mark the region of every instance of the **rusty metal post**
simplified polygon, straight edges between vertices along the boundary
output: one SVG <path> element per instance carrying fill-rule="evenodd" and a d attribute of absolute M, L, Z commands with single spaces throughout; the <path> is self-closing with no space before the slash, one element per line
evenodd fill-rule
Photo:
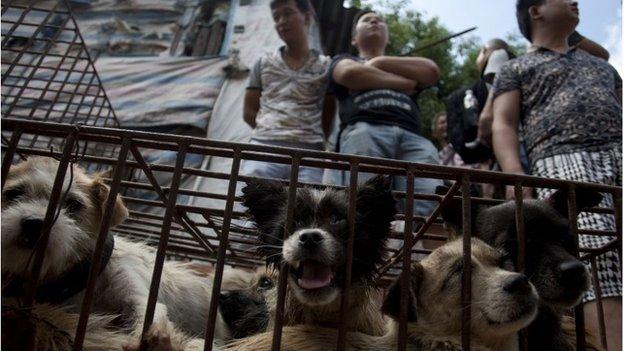
<path fill-rule="evenodd" d="M 30 277 L 26 283 L 24 303 L 24 307 L 30 307 L 33 303 L 46 249 L 48 245 L 49 238 L 53 224 L 53 222 L 57 209 L 61 204 L 59 203 L 63 189 L 64 181 L 70 162 L 71 154 L 77 139 L 77 131 L 73 131 L 68 136 L 65 142 L 64 148 L 50 196 L 50 200 L 47 208 L 43 226 L 42 227 L 41 235 L 37 245 Z"/>
<path fill-rule="evenodd" d="M 232 163 L 227 196 L 226 205 L 223 223 L 223 228 L 219 240 L 219 244 L 212 291 L 209 311 L 206 328 L 204 350 L 212 350 L 216 320 L 218 309 L 218 303 L 221 287 L 225 261 L 225 257 L 228 243 L 231 219 L 236 195 L 236 190 L 240 168 L 241 158 L 241 150 L 238 148 L 234 150 L 234 158 Z"/>
<path fill-rule="evenodd" d="M 118 163 L 115 169 L 109 193 L 105 204 L 103 216 L 99 226 L 98 234 L 93 254 L 92 264 L 90 268 L 89 274 L 81 307 L 79 319 L 77 326 L 73 349 L 77 351 L 81 350 L 83 345 L 86 329 L 94 295 L 95 287 L 100 269 L 102 256 L 107 235 L 110 228 L 110 219 L 112 216 L 120 188 L 121 179 L 125 171 L 125 164 L 128 152 L 131 142 L 129 138 L 123 138 L 122 145 L 118 159 Z"/>
<path fill-rule="evenodd" d="M 464 174 L 461 181 L 462 195 L 463 236 L 463 262 L 462 285 L 462 351 L 470 351 L 471 331 L 471 294 L 472 290 L 471 273 L 471 234 L 471 209 L 470 186 L 470 175 Z"/>
<path fill-rule="evenodd" d="M 596 298 L 596 308 L 598 317 L 601 347 L 602 346 L 606 351 L 607 347 L 607 340 L 605 320 L 604 314 L 602 293 L 598 276 L 598 269 L 595 257 L 592 257 L 590 261 L 591 268 L 592 272 L 592 283 L 594 291 Z"/>
<path fill-rule="evenodd" d="M 21 128 L 17 127 L 19 128 L 14 129 L 7 149 L 5 153 L 4 158 L 2 162 L 1 177 L 1 188 L 3 191 L 10 167 L 11 167 L 12 161 L 19 143 L 22 133 Z"/>
<path fill-rule="evenodd" d="M 345 350 L 346 340 L 346 325 L 349 303 L 349 292 L 351 287 L 353 258 L 353 252 L 355 232 L 356 202 L 357 202 L 358 170 L 359 166 L 356 160 L 350 164 L 349 202 L 348 217 L 348 223 L 349 235 L 347 243 L 347 252 L 344 283 L 344 289 L 341 294 L 340 317 L 340 322 L 338 331 L 337 346 L 337 350 L 341 351 Z"/>
<path fill-rule="evenodd" d="M 279 351 L 281 347 L 281 339 L 284 317 L 284 308 L 286 297 L 286 295 L 288 268 L 285 263 L 282 263 L 279 271 L 278 292 L 278 296 L 276 308 L 275 321 L 273 332 L 272 351 Z M 292 154 L 291 172 L 288 191 L 286 228 L 283 239 L 285 240 L 292 234 L 294 218 L 294 208 L 296 204 L 296 196 L 298 181 L 300 161 L 301 161 L 299 154 Z"/>
<path fill-rule="evenodd" d="M 579 252 L 578 248 L 580 244 L 579 239 L 577 217 L 576 190 L 574 186 L 570 184 L 568 191 L 568 215 L 570 230 L 574 238 L 576 244 L 573 253 L 575 257 L 579 258 Z M 576 351 L 585 351 L 585 326 L 583 305 L 582 303 L 574 308 L 576 332 Z"/>
<path fill-rule="evenodd" d="M 179 146 L 177 157 L 167 204 L 155 260 L 154 269 L 150 286 L 150 290 L 146 309 L 143 327 L 143 333 L 147 332 L 153 321 L 163 267 L 172 221 L 173 214 L 177 200 L 177 195 L 180 183 L 188 146 L 188 142 L 182 142 Z M 142 339 L 142 349 L 145 344 Z"/>
<path fill-rule="evenodd" d="M 517 268 L 518 272 L 525 274 L 526 260 L 526 245 L 525 226 L 523 208 L 523 190 L 521 181 L 517 181 L 514 187 L 516 210 L 515 208 L 516 227 L 517 239 L 518 243 Z M 524 351 L 528 351 L 528 334 L 526 329 L 522 329 L 519 334 L 519 350 Z"/>
<path fill-rule="evenodd" d="M 401 283 L 400 312 L 399 317 L 398 350 L 405 351 L 407 346 L 408 332 L 407 323 L 409 308 L 412 308 L 409 304 L 409 298 L 411 266 L 411 251 L 412 245 L 414 194 L 414 170 L 412 166 L 407 170 L 406 193 L 405 219 L 404 234 L 404 244 L 405 250 L 403 255 Z"/>

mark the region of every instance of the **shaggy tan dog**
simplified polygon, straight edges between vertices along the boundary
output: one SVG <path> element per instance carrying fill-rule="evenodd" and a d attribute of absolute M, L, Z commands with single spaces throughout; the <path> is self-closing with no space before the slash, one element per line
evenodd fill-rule
<path fill-rule="evenodd" d="M 98 176 L 92 177 L 73 165 L 73 178 L 68 170 L 63 191 L 66 195 L 52 228 L 42 268 L 40 285 L 36 293 L 36 300 L 40 303 L 50 303 L 68 306 L 71 312 L 77 313 L 82 301 L 97 235 L 109 189 Z M 2 195 L 2 258 L 3 304 L 8 297 L 19 298 L 23 293 L 23 284 L 29 261 L 39 241 L 43 227 L 43 223 L 58 165 L 57 161 L 51 158 L 31 157 L 26 161 L 11 167 Z M 150 283 L 155 262 L 155 251 L 143 243 L 133 242 L 109 233 L 106 242 L 102 266 L 95 289 L 92 312 L 120 316 L 114 320 L 116 327 L 138 339 L 143 327 Z M 183 263 L 165 262 L 154 317 L 156 324 L 170 329 L 161 332 L 172 335 L 177 332 L 172 328 L 177 328 L 188 335 L 204 335 L 212 287 L 212 279 L 198 276 Z M 111 228 L 122 222 L 128 215 L 128 211 L 118 196 L 110 220 Z M 215 340 L 224 340 L 229 336 L 220 314 L 217 316 Z"/>

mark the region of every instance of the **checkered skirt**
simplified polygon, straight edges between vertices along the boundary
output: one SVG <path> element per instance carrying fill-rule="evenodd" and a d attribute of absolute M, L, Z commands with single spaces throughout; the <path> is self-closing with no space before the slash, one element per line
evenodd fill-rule
<path fill-rule="evenodd" d="M 583 151 L 552 156 L 535 161 L 532 167 L 532 174 L 544 177 L 586 182 L 592 182 L 618 186 L 622 184 L 621 172 L 622 151 L 620 146 L 602 151 L 590 152 Z M 612 251 L 596 257 L 597 273 L 602 297 L 622 296 L 621 268 L 617 252 Z M 578 229 L 589 229 L 614 231 L 616 227 L 615 217 L 610 214 L 581 213 L 578 218 Z M 590 235 L 579 235 L 580 247 L 595 248 L 603 246 L 609 242 L 609 237 Z M 613 208 L 613 199 L 611 195 L 605 195 L 599 206 Z M 551 189 L 537 189 L 538 198 L 542 199 L 547 197 L 555 190 Z M 596 299 L 593 287 L 586 295 L 584 299 L 585 303 Z M 591 269 L 590 265 L 586 261 L 587 267 Z"/>

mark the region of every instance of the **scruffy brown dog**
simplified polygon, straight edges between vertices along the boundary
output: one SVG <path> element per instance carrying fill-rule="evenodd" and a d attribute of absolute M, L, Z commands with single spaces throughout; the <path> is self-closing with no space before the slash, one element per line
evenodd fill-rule
<path fill-rule="evenodd" d="M 473 239 L 471 248 L 472 258 L 472 286 L 471 331 L 473 350 L 507 351 L 518 349 L 517 332 L 528 325 L 536 315 L 538 299 L 535 289 L 524 275 L 503 270 L 497 267 L 501 257 L 499 252 L 477 239 Z M 453 241 L 437 249 L 422 261 L 412 265 L 409 294 L 408 350 L 421 351 L 461 351 L 461 326 L 462 306 L 461 301 L 462 241 Z M 337 334 L 336 330 L 307 325 L 284 327 L 282 339 L 282 350 L 295 351 L 323 351 L 335 349 Z M 347 350 L 359 351 L 388 350 L 397 350 L 397 322 L 391 322 L 388 334 L 378 337 L 352 331 L 347 334 Z M 266 332 L 228 344 L 228 350 L 234 351 L 253 350 L 271 350 L 272 332 Z M 398 319 L 401 287 L 400 279 L 393 284 L 383 304 L 383 311 L 394 319 Z"/>
<path fill-rule="evenodd" d="M 41 281 L 36 293 L 37 302 L 68 306 L 71 312 L 77 313 L 82 301 L 97 235 L 109 189 L 98 176 L 90 176 L 73 164 L 73 178 L 68 169 L 63 190 L 66 195 L 51 230 L 41 273 Z M 22 296 L 24 278 L 29 262 L 41 235 L 45 215 L 59 162 L 51 158 L 32 157 L 27 160 L 11 167 L 2 194 L 1 216 L 3 302 Z M 109 233 L 107 239 L 93 301 L 93 312 L 109 315 L 117 315 L 115 326 L 138 339 L 142 329 L 155 259 L 155 251 L 143 243 L 133 242 Z M 161 331 L 174 336 L 177 328 L 188 335 L 203 335 L 206 323 L 212 288 L 212 279 L 198 276 L 183 263 L 166 262 L 163 269 L 160 288 L 154 316 L 157 325 L 172 329 Z M 128 211 L 118 196 L 110 222 L 112 228 L 128 217 Z M 217 315 L 216 340 L 224 340 L 229 336 L 221 315 Z"/>

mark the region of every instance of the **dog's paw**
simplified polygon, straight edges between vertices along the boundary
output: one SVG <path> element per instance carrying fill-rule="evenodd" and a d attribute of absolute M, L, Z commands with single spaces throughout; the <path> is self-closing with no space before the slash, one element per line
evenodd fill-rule
<path fill-rule="evenodd" d="M 140 340 L 135 342 L 130 343 L 123 346 L 123 351 L 137 351 L 141 350 L 158 351 L 183 351 L 183 349 L 175 347 L 173 345 L 167 324 L 167 322 L 162 322 L 154 323 L 143 337 L 142 344 Z"/>
<path fill-rule="evenodd" d="M 141 348 L 141 342 L 139 341 L 124 345 L 123 348 L 124 351 L 137 351 L 141 350 L 158 351 L 183 351 L 180 349 L 174 348 L 171 342 L 170 336 L 167 334 L 161 334 L 151 335 L 149 334 L 144 338 L 145 348 Z"/>

